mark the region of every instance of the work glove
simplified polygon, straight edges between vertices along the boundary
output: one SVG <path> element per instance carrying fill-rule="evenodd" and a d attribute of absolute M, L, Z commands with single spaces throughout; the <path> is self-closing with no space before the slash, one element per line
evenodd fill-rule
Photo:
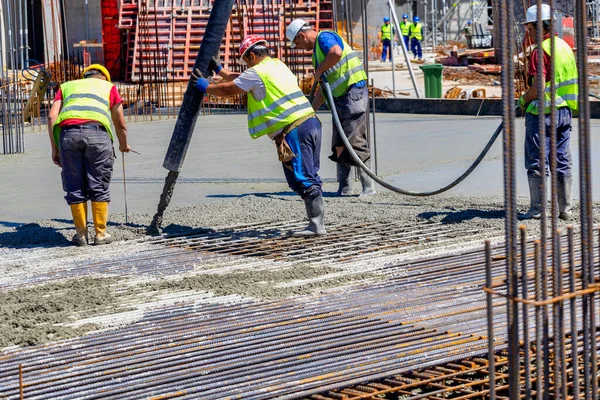
<path fill-rule="evenodd" d="M 210 82 L 205 78 L 204 77 L 200 70 L 196 68 L 192 73 L 190 77 L 190 80 L 199 91 L 203 93 L 206 93 L 207 87 L 209 86 Z"/>
<path fill-rule="evenodd" d="M 525 101 L 523 94 L 518 100 L 518 105 L 522 110 L 526 111 L 527 107 L 527 105 Z"/>
<path fill-rule="evenodd" d="M 210 61 L 209 64 L 208 69 L 209 67 L 209 71 L 216 73 L 214 74 L 219 74 L 219 73 L 222 69 L 223 68 L 220 62 L 220 60 L 213 56 Z"/>

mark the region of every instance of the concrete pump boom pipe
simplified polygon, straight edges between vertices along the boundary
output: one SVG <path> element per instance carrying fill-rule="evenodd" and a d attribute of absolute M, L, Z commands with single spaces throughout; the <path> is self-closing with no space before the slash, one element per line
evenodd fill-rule
<path fill-rule="evenodd" d="M 149 233 L 157 234 L 162 224 L 163 214 L 169 204 L 179 172 L 182 166 L 192 137 L 199 111 L 204 95 L 197 90 L 191 82 L 189 82 L 182 103 L 167 152 L 162 166 L 169 171 L 161 196 L 157 211 L 149 228 Z M 233 0 L 215 0 L 195 62 L 194 67 L 200 70 L 205 75 L 209 74 L 208 68 L 211 58 L 218 53 L 223 39 L 233 6 Z"/>
<path fill-rule="evenodd" d="M 370 170 L 360 159 L 350 144 L 345 134 L 335 108 L 329 84 L 324 81 L 320 81 L 328 100 L 328 104 L 332 105 L 331 110 L 334 122 L 338 130 L 346 148 L 351 156 L 358 166 L 364 170 L 371 178 L 382 186 L 389 190 L 403 195 L 421 197 L 433 196 L 447 191 L 459 184 L 476 169 L 503 130 L 503 124 L 501 123 L 496 130 L 482 151 L 477 158 L 463 174 L 449 184 L 437 190 L 425 192 L 414 192 L 402 189 L 392 185 L 381 179 Z"/>

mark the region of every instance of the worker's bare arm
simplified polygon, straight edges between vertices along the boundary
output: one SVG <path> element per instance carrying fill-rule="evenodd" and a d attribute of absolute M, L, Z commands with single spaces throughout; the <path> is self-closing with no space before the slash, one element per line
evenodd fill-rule
<path fill-rule="evenodd" d="M 229 82 L 234 80 L 238 77 L 239 77 L 241 73 L 231 71 L 225 68 L 223 68 L 219 71 L 218 75 L 223 78 L 226 82 Z"/>
<path fill-rule="evenodd" d="M 122 152 L 129 152 L 130 148 L 128 144 L 127 129 L 124 115 L 123 110 L 122 103 L 120 103 L 112 107 L 111 112 L 111 116 L 113 123 L 115 127 L 117 137 L 119 144 L 119 150 Z"/>
<path fill-rule="evenodd" d="M 538 96 L 537 84 L 534 82 L 529 88 L 528 90 L 523 96 L 524 99 L 526 104 L 528 104 L 539 97 Z"/>
<path fill-rule="evenodd" d="M 240 88 L 232 82 L 224 82 L 226 83 L 215 84 L 211 84 L 207 87 L 206 92 L 211 95 L 218 96 L 218 97 L 236 95 L 244 94 L 247 92 Z"/>
<path fill-rule="evenodd" d="M 334 45 L 329 51 L 327 55 L 321 64 L 316 68 L 314 76 L 316 80 L 320 80 L 322 74 L 337 64 L 341 60 L 342 56 L 342 48 L 338 45 Z"/>
<path fill-rule="evenodd" d="M 49 137 L 51 145 L 51 151 L 52 149 L 51 157 L 54 164 L 58 166 L 61 166 L 60 162 L 59 151 L 54 139 L 53 128 L 55 122 L 59 115 L 62 104 L 62 100 L 58 100 L 53 103 L 48 116 L 48 125 Z"/>
<path fill-rule="evenodd" d="M 316 111 L 323 105 L 325 101 L 324 98 L 323 94 L 321 90 L 317 90 L 313 99 L 312 104 L 313 109 Z"/>

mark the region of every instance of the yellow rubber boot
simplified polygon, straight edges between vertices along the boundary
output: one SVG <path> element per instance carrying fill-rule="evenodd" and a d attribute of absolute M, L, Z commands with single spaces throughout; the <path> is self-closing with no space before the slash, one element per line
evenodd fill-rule
<path fill-rule="evenodd" d="M 82 203 L 72 204 L 71 203 L 70 207 L 76 231 L 76 233 L 71 242 L 78 246 L 83 246 L 88 244 L 87 214 L 87 202 Z"/>
<path fill-rule="evenodd" d="M 112 240 L 111 236 L 107 232 L 106 234 L 106 229 L 108 217 L 108 202 L 92 202 L 92 212 L 95 230 L 95 234 L 94 245 L 101 245 L 110 243 Z"/>

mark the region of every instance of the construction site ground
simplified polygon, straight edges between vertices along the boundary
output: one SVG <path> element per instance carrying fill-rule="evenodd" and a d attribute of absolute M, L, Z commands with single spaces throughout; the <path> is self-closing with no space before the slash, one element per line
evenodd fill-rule
<path fill-rule="evenodd" d="M 365 358 L 394 359 L 404 368 L 486 353 L 483 326 L 471 322 L 485 319 L 483 252 L 483 240 L 488 238 L 500 246 L 504 229 L 502 143 L 499 139 L 479 168 L 465 181 L 447 194 L 430 198 L 414 198 L 393 194 L 379 186 L 376 196 L 335 198 L 335 166 L 330 160 L 331 116 L 320 112 L 324 132 L 320 167 L 324 185 L 327 235 L 317 239 L 293 239 L 287 233 L 306 224 L 303 201 L 288 189 L 273 144 L 267 139 L 250 140 L 244 114 L 216 114 L 200 117 L 165 220 L 163 237 L 148 237 L 145 231 L 155 211 L 167 171 L 161 165 L 176 120 L 159 120 L 129 125 L 130 144 L 138 153 L 125 155 L 128 219 L 125 225 L 122 158 L 116 154 L 109 229 L 117 241 L 109 246 L 75 248 L 67 243 L 74 233 L 69 210 L 64 202 L 59 169 L 51 163 L 47 132 L 36 132 L 25 135 L 27 153 L 0 157 L 3 190 L 0 194 L 0 349 L 0 399 L 18 397 L 18 363 L 24 366 L 24 383 L 32 398 L 86 398 L 83 393 L 105 393 L 106 398 L 127 398 L 174 393 L 179 384 L 154 379 L 152 373 L 137 374 L 138 357 L 129 359 L 132 343 L 147 357 L 169 350 L 194 355 L 178 345 L 207 340 L 206 335 L 220 331 L 229 317 L 241 336 L 264 330 L 256 324 L 281 324 L 288 314 L 298 319 L 299 331 L 292 337 L 299 341 L 312 332 L 300 323 L 312 320 L 313 311 L 351 315 L 353 321 L 377 308 L 387 323 L 403 325 L 418 320 L 421 328 L 435 330 L 443 353 L 423 351 L 416 360 L 383 348 L 375 358 L 355 352 L 343 359 L 345 365 L 363 365 Z M 415 191 L 436 189 L 457 178 L 475 159 L 500 122 L 498 118 L 377 114 L 375 156 L 379 175 L 397 186 Z M 262 389 L 283 395 L 307 382 L 293 379 L 294 367 L 288 367 L 286 378 L 252 377 L 252 387 L 222 385 L 213 388 L 216 398 Z M 478 262 L 442 274 L 444 283 L 436 288 L 450 294 L 426 301 L 427 278 L 417 285 L 426 292 L 411 292 L 420 276 L 442 265 L 438 260 L 468 254 Z M 517 188 L 520 209 L 527 207 L 528 195 L 523 159 L 524 120 L 517 120 Z M 443 315 L 446 296 L 468 299 L 469 304 L 482 304 L 476 313 L 457 320 Z M 173 373 L 185 375 L 190 388 L 201 376 L 210 378 L 216 362 L 209 369 L 189 370 L 184 362 L 173 367 Z M 600 123 L 592 121 L 592 163 L 600 162 Z M 317 384 L 329 366 L 312 365 L 303 371 Z M 572 135 L 573 164 L 578 165 L 577 134 Z M 405 303 L 403 315 L 390 315 L 387 306 L 395 309 Z M 176 318 L 191 325 L 170 329 Z M 123 361 L 130 367 L 112 370 L 113 363 Z M 380 373 L 400 372 L 400 368 L 379 368 Z M 578 173 L 575 169 L 574 195 L 578 198 Z M 532 237 L 539 223 L 527 222 Z M 364 377 L 373 371 L 362 370 L 351 376 Z M 332 360 L 338 350 L 325 347 Z M 455 332 L 463 338 L 454 342 L 449 332 Z M 600 222 L 600 212 L 594 208 L 594 222 Z M 599 177 L 594 175 L 594 188 L 600 187 Z M 426 306 L 412 308 L 415 299 Z M 211 357 L 225 356 L 217 348 Z M 251 318 L 257 307 L 261 318 Z M 253 368 L 263 368 L 259 358 Z M 223 368 L 237 370 L 228 363 Z"/>

